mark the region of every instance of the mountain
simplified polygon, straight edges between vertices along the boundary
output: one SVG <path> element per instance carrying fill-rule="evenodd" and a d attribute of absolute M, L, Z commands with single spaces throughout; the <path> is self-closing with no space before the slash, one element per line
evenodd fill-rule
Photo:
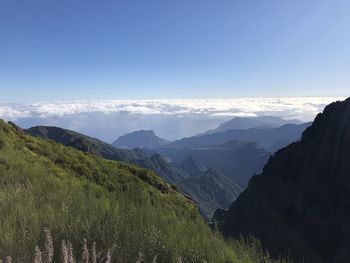
<path fill-rule="evenodd" d="M 278 147 L 283 146 L 283 147 L 289 144 L 289 142 L 298 140 L 301 136 L 302 132 L 312 124 L 310 123 L 304 123 L 302 124 L 287 124 L 277 128 L 271 129 L 260 129 L 254 128 L 246 130 L 241 129 L 239 130 L 229 130 L 222 132 L 207 134 L 185 138 L 175 141 L 163 147 L 166 148 L 175 148 L 177 149 L 212 145 L 215 144 L 224 143 L 231 140 L 237 140 L 243 142 L 256 142 L 262 147 L 268 150 L 272 151 L 276 150 L 276 144 L 278 144 Z"/>
<path fill-rule="evenodd" d="M 151 130 L 139 130 L 141 131 L 137 131 L 129 133 L 119 137 L 117 140 L 112 143 L 113 146 L 119 148 L 127 148 L 131 149 L 136 148 L 150 148 L 150 149 L 159 147 L 165 145 L 169 143 L 170 142 L 166 140 L 159 137 Z"/>
<path fill-rule="evenodd" d="M 211 218 L 216 209 L 225 209 L 229 208 L 230 204 L 237 198 L 242 191 L 242 188 L 235 183 L 228 177 L 224 176 L 214 169 L 208 169 L 203 171 L 180 182 L 179 186 L 182 191 L 190 196 L 199 205 L 200 211 L 207 219 Z"/>
<path fill-rule="evenodd" d="M 349 160 L 350 152 L 350 98 L 342 102 L 335 102 L 326 107 L 324 111 L 316 117 L 312 126 L 304 131 L 301 141 L 293 143 L 287 147 L 280 150 L 271 158 L 264 168 L 262 173 L 253 177 L 249 183 L 248 187 L 222 216 L 222 232 L 228 237 L 248 236 L 252 234 L 261 240 L 262 244 L 273 254 L 289 255 L 299 261 L 304 258 L 308 262 L 350 262 L 350 164 Z"/>
<path fill-rule="evenodd" d="M 157 149 L 157 152 L 173 161 L 175 163 L 180 163 L 181 168 L 195 174 L 198 173 L 199 168 L 199 163 L 205 167 L 213 168 L 232 180 L 242 188 L 245 188 L 248 184 L 248 182 L 253 175 L 261 172 L 263 167 L 269 159 L 271 153 L 260 147 L 257 143 L 247 142 L 240 142 L 233 140 L 228 142 L 211 145 L 185 148 L 175 149 L 177 148 L 161 148 Z"/>
<path fill-rule="evenodd" d="M 223 132 L 229 130 L 242 130 L 255 128 L 258 129 L 270 129 L 279 127 L 288 124 L 299 124 L 303 123 L 298 120 L 294 119 L 289 120 L 285 120 L 281 118 L 270 116 L 259 116 L 255 117 L 236 117 L 219 125 L 218 127 L 212 130 L 207 131 L 206 134 L 212 133 Z"/>

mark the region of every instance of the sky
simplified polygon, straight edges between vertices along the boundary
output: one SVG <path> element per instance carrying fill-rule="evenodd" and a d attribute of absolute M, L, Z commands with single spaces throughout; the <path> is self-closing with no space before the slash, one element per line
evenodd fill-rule
<path fill-rule="evenodd" d="M 349 96 L 350 91 L 350 1 L 346 0 L 194 0 L 56 0 L 0 0 L 0 102 L 16 102 L 72 100 L 141 99 L 186 99 L 229 98 Z"/>

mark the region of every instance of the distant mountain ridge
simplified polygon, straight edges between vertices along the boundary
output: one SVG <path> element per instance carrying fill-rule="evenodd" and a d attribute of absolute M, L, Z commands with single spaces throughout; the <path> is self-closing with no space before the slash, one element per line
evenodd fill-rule
<path fill-rule="evenodd" d="M 224 143 L 231 140 L 237 140 L 243 142 L 256 142 L 262 147 L 268 150 L 274 151 L 277 150 L 276 147 L 277 143 L 279 148 L 287 145 L 291 142 L 298 140 L 301 136 L 302 132 L 312 124 L 310 123 L 304 123 L 302 124 L 287 124 L 277 128 L 269 129 L 261 129 L 253 128 L 245 130 L 244 129 L 236 130 L 229 130 L 222 132 L 218 132 L 210 134 L 205 134 L 181 139 L 168 144 L 163 147 L 166 148 L 177 148 L 175 149 L 186 148 L 204 146 L 215 144 Z"/>
<path fill-rule="evenodd" d="M 135 131 L 124 135 L 119 137 L 119 138 L 112 143 L 113 146 L 119 148 L 127 148 L 131 149 L 138 148 L 149 148 L 147 149 L 157 148 L 161 146 L 165 145 L 169 143 L 170 142 L 157 136 L 153 130 L 138 130 L 140 131 Z"/>
<path fill-rule="evenodd" d="M 264 168 L 262 173 L 252 178 L 248 187 L 231 206 L 227 212 L 216 214 L 221 214 L 219 221 L 223 233 L 229 237 L 248 236 L 252 234 L 261 240 L 264 247 L 268 248 L 271 254 L 292 256 L 298 262 L 303 259 L 307 262 L 319 263 L 338 262 L 350 262 L 350 164 L 349 160 L 350 152 L 350 97 L 346 101 L 331 103 L 315 119 L 314 123 L 304 131 L 301 141 L 296 142 L 278 151 L 269 161 Z"/>
<path fill-rule="evenodd" d="M 286 120 L 278 117 L 268 116 L 259 116 L 255 117 L 236 117 L 219 125 L 217 128 L 210 130 L 203 134 L 209 134 L 219 132 L 224 132 L 228 130 L 243 130 L 255 128 L 258 129 L 271 129 L 279 127 L 288 124 L 301 124 L 302 122 L 296 119 Z"/>

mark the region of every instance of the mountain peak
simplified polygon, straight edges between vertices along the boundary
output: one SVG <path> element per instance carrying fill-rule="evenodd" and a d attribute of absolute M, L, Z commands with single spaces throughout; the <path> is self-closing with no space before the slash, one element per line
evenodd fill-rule
<path fill-rule="evenodd" d="M 168 141 L 157 136 L 153 130 L 138 130 L 140 131 L 135 131 L 121 136 L 115 141 L 111 144 L 115 147 L 122 148 L 148 148 L 150 149 L 159 147 L 169 143 Z"/>

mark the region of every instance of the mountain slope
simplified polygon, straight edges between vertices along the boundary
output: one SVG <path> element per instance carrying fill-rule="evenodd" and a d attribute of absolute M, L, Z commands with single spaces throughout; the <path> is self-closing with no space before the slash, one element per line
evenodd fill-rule
<path fill-rule="evenodd" d="M 256 142 L 262 147 L 268 150 L 275 150 L 275 144 L 284 140 L 288 143 L 291 141 L 295 141 L 299 139 L 302 133 L 312 123 L 297 124 L 290 124 L 284 125 L 280 127 L 272 129 L 256 129 L 256 128 L 245 130 L 228 130 L 224 132 L 219 132 L 211 134 L 206 134 L 199 136 L 195 136 L 175 141 L 163 147 L 166 148 L 176 148 L 174 149 L 184 148 L 204 146 L 215 144 L 224 143 L 231 140 L 237 140 L 241 142 Z"/>
<path fill-rule="evenodd" d="M 208 169 L 195 176 L 192 176 L 180 182 L 179 185 L 180 189 L 185 193 L 191 196 L 195 202 L 199 205 L 200 211 L 207 219 L 211 218 L 211 217 L 216 209 L 227 209 L 230 205 L 239 195 L 243 190 L 229 178 L 220 174 L 219 172 L 214 169 Z"/>
<path fill-rule="evenodd" d="M 169 183 L 176 185 L 181 181 L 189 176 L 187 173 L 182 170 L 175 167 L 161 156 L 162 155 L 156 154 L 155 154 L 150 157 L 146 157 L 133 160 L 131 160 L 131 162 L 140 166 L 146 168 L 153 170 Z"/>
<path fill-rule="evenodd" d="M 222 224 L 222 230 L 225 235 L 232 237 L 254 235 L 260 239 L 265 247 L 269 248 L 272 253 L 278 253 L 289 254 L 299 260 L 303 258 L 311 262 L 350 262 L 350 173 L 350 98 L 345 101 L 333 103 L 326 107 L 323 113 L 318 115 L 312 125 L 302 134 L 302 140 L 280 150 L 272 157 L 264 168 L 262 173 L 252 178 L 248 187 L 239 197 L 225 214 Z"/>
<path fill-rule="evenodd" d="M 71 130 L 65 129 L 59 127 L 45 126 L 36 126 L 28 129 L 24 129 L 25 132 L 33 136 L 51 140 L 66 146 L 71 146 L 85 152 L 88 152 L 108 159 L 128 162 L 129 160 L 141 158 L 140 154 L 134 151 L 129 150 L 125 149 L 118 149 L 113 147 L 107 143 Z"/>
<path fill-rule="evenodd" d="M 218 127 L 212 130 L 207 131 L 206 134 L 219 132 L 223 132 L 228 130 L 247 129 L 257 128 L 258 129 L 270 129 L 279 127 L 288 124 L 301 124 L 301 122 L 295 119 L 291 120 L 285 120 L 277 117 L 269 116 L 259 116 L 257 117 L 236 117 L 219 125 Z"/>
<path fill-rule="evenodd" d="M 132 149 L 137 148 L 150 148 L 150 149 L 159 147 L 165 145 L 169 143 L 168 141 L 159 137 L 151 130 L 139 130 L 141 131 L 137 131 L 129 133 L 119 137 L 117 140 L 112 143 L 113 146 L 119 148 L 128 148 Z"/>
<path fill-rule="evenodd" d="M 208 170 L 202 162 L 194 155 L 190 155 L 184 160 L 180 163 L 178 167 L 184 170 L 192 177 L 198 176 L 202 175 L 202 173 Z"/>

